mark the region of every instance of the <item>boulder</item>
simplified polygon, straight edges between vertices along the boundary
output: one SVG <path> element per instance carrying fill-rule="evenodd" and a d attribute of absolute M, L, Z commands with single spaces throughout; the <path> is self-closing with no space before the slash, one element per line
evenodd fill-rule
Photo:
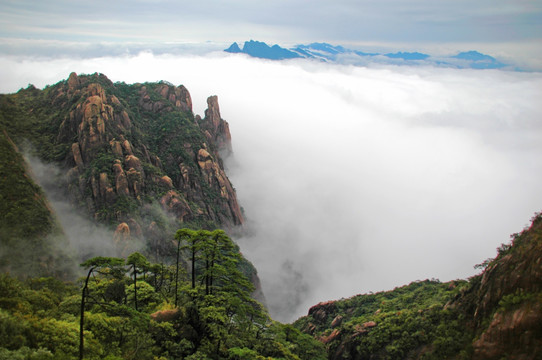
<path fill-rule="evenodd" d="M 119 160 L 117 160 L 113 166 L 113 170 L 115 174 L 115 183 L 116 191 L 118 195 L 129 195 L 129 187 L 126 175 Z"/>

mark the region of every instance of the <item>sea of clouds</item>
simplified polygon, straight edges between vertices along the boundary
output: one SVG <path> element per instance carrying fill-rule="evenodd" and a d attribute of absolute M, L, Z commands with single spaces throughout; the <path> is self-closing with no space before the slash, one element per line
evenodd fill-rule
<path fill-rule="evenodd" d="M 40 88 L 67 78 L 70 73 L 104 73 L 113 81 L 138 82 L 166 80 L 176 85 L 185 84 L 192 96 L 195 113 L 203 115 L 208 95 L 218 95 L 222 117 L 229 122 L 235 156 L 226 161 L 227 169 L 247 218 L 246 235 L 237 239 L 243 252 L 257 267 L 271 314 L 276 320 L 289 321 L 307 313 L 309 307 L 321 301 L 389 289 L 417 280 L 436 278 L 445 281 L 475 275 L 473 266 L 496 254 L 495 249 L 528 224 L 534 213 L 542 209 L 542 105 L 542 73 L 377 65 L 361 67 L 329 64 L 304 60 L 276 62 L 217 52 L 203 56 L 159 55 L 144 52 L 137 55 L 75 59 L 69 58 L 49 59 L 0 57 L 1 93 L 14 92 L 30 83 Z"/>

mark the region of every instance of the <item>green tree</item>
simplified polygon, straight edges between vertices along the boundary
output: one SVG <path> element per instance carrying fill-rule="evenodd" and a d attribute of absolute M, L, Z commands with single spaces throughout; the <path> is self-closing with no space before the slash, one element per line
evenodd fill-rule
<path fill-rule="evenodd" d="M 150 265 L 145 256 L 138 252 L 135 252 L 128 256 L 126 264 L 132 267 L 133 280 L 134 284 L 134 307 L 136 311 L 138 310 L 137 291 L 137 274 L 146 272 Z"/>
<path fill-rule="evenodd" d="M 83 330 L 84 326 L 84 317 L 85 305 L 86 299 L 88 295 L 88 285 L 90 277 L 94 272 L 103 269 L 108 268 L 114 271 L 118 271 L 118 268 L 124 266 L 124 259 L 112 257 L 94 257 L 80 264 L 80 266 L 88 270 L 87 274 L 82 291 L 80 313 L 79 343 L 79 359 L 82 360 L 84 356 L 84 334 Z"/>
<path fill-rule="evenodd" d="M 212 233 L 206 230 L 200 230 L 194 232 L 191 236 L 187 238 L 187 243 L 184 247 L 188 249 L 190 253 L 191 263 L 191 281 L 192 289 L 195 289 L 196 285 L 196 280 L 197 276 L 196 271 L 196 262 L 198 259 L 202 248 Z"/>
<path fill-rule="evenodd" d="M 195 231 L 185 228 L 184 229 L 180 229 L 176 231 L 175 238 L 177 241 L 176 263 L 175 284 L 175 308 L 178 304 L 178 282 L 179 266 L 180 256 L 181 244 L 184 239 L 188 243 L 195 235 Z M 195 274 L 195 250 L 193 250 L 192 263 L 192 273 Z M 195 286 L 195 279 L 193 281 L 193 289 Z M 192 275 L 193 279 L 194 279 L 194 275 Z"/>

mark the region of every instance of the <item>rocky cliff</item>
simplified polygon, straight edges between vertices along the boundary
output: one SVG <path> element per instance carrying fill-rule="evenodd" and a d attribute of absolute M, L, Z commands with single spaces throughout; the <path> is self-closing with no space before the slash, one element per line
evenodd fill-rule
<path fill-rule="evenodd" d="M 59 191 L 64 192 L 77 211 L 115 230 L 114 240 L 121 248 L 131 241 L 137 240 L 146 244 L 150 252 L 158 256 L 171 246 L 172 232 L 180 227 L 232 229 L 243 224 L 243 215 L 234 189 L 225 172 L 221 155 L 232 153 L 231 138 L 228 123 L 221 118 L 217 96 L 210 96 L 204 118 L 193 115 L 191 95 L 183 85 L 175 86 L 166 82 L 138 84 L 113 83 L 104 74 L 82 75 L 71 73 L 68 79 L 41 90 L 31 86 L 14 94 L 1 96 L 1 126 L 16 143 L 30 143 L 30 147 L 39 158 L 60 168 L 60 176 L 55 180 Z"/>
<path fill-rule="evenodd" d="M 461 359 L 484 360 L 517 359 L 533 360 L 542 358 L 542 215 L 536 215 L 531 226 L 518 234 L 514 234 L 512 242 L 501 246 L 495 259 L 488 259 L 483 265 L 483 273 L 470 279 L 441 283 L 435 280 L 418 282 L 386 292 L 354 296 L 348 299 L 320 303 L 310 309 L 307 316 L 298 320 L 295 324 L 299 329 L 312 335 L 326 345 L 329 359 Z"/>
<path fill-rule="evenodd" d="M 537 359 L 542 358 L 542 216 L 538 215 L 533 220 L 531 226 L 520 233 L 513 235 L 512 244 L 503 244 L 498 250 L 500 255 L 489 263 L 473 291 L 477 300 L 474 312 L 475 325 L 480 335 L 473 342 L 473 359 L 480 360 L 500 359 L 504 357 L 512 359 Z M 469 305 L 467 301 L 460 300 L 460 304 L 465 307 Z"/>

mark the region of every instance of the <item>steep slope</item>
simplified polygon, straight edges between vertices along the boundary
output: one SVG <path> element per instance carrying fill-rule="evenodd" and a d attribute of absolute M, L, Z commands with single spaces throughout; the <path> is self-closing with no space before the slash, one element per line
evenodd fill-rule
<path fill-rule="evenodd" d="M 68 79 L 40 90 L 32 86 L 10 95 L 0 95 L 0 124 L 15 143 L 24 144 L 41 160 L 60 169 L 60 176 L 51 181 L 56 187 L 54 191 L 65 195 L 81 215 L 103 224 L 115 231 L 115 241 L 120 249 L 129 248 L 132 242 L 145 245 L 147 252 L 157 258 L 170 255 L 174 231 L 180 227 L 233 229 L 245 222 L 234 189 L 225 172 L 220 153 L 231 153 L 231 137 L 227 122 L 221 119 L 217 97 L 210 96 L 204 118 L 193 115 L 191 96 L 185 86 L 174 86 L 166 82 L 137 84 L 113 83 L 103 74 L 79 76 L 73 72 Z M 3 160 L 13 156 L 3 152 Z M 46 226 L 39 231 L 50 232 Z"/>
<path fill-rule="evenodd" d="M 0 269 L 22 276 L 51 275 L 65 277 L 69 274 L 70 264 L 64 251 L 67 241 L 62 232 L 48 202 L 41 189 L 33 180 L 23 158 L 5 130 L 0 130 L 0 137 L 0 200 L 0 253 Z"/>
<path fill-rule="evenodd" d="M 479 281 L 474 288 L 475 300 L 476 307 L 474 312 L 475 326 L 479 335 L 473 344 L 474 352 L 473 359 L 499 359 L 503 357 L 527 359 L 537 359 L 542 357 L 542 215 L 537 215 L 533 220 L 530 227 L 518 234 L 514 234 L 511 245 L 503 245 L 498 249 L 499 253 L 496 259 L 489 262 Z M 464 308 L 471 309 L 472 304 L 466 299 L 458 302 Z"/>
<path fill-rule="evenodd" d="M 295 326 L 301 330 L 312 335 L 326 345 L 329 359 L 471 359 L 475 360 L 522 359 L 540 359 L 542 354 L 542 215 L 537 215 L 528 229 L 514 235 L 511 245 L 501 245 L 497 258 L 488 260 L 481 266 L 486 268 L 483 273 L 468 280 L 441 283 L 435 280 L 418 282 L 386 292 L 374 294 L 358 295 L 348 299 L 321 303 L 312 307 L 307 316 L 296 321 Z"/>

